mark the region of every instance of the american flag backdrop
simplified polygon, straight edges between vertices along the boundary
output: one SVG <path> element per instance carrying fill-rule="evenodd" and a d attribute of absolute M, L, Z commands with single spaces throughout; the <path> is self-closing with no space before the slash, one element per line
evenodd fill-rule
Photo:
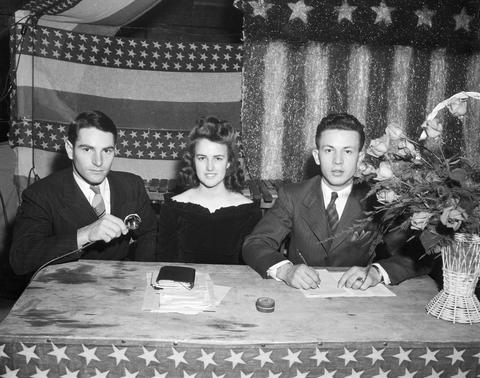
<path fill-rule="evenodd" d="M 331 112 L 348 111 L 366 125 L 367 140 L 381 135 L 388 124 L 397 123 L 412 137 L 420 136 L 420 124 L 437 103 L 460 91 L 480 91 L 480 5 L 479 1 L 357 0 L 243 0 L 235 3 L 244 13 L 244 53 L 242 123 L 244 148 L 252 176 L 268 179 L 288 179 L 297 181 L 303 178 L 314 141 L 315 130 L 321 118 Z M 480 165 L 480 103 L 469 104 L 469 112 L 462 121 L 442 113 L 446 136 L 446 141 L 453 149 L 462 152 L 474 162 Z"/>
<path fill-rule="evenodd" d="M 16 69 L 10 137 L 11 144 L 17 151 L 19 177 L 27 177 L 33 166 L 40 177 L 44 177 L 64 163 L 63 144 L 68 124 L 79 112 L 96 108 L 110 116 L 119 128 L 119 138 L 117 142 L 117 157 L 114 162 L 113 169 L 135 172 L 145 179 L 175 177 L 178 165 L 187 144 L 188 133 L 200 116 L 215 115 L 231 122 L 236 129 L 240 131 L 242 44 L 165 41 L 116 37 L 60 29 L 20 22 L 12 29 L 11 40 L 15 53 L 12 61 Z"/>
<path fill-rule="evenodd" d="M 180 346 L 116 345 L 62 344 L 51 342 L 33 343 L 14 342 L 0 345 L 0 376 L 6 378 L 46 378 L 50 377 L 73 378 L 101 378 L 116 377 L 121 378 L 146 377 L 219 378 L 227 377 L 250 378 L 264 377 L 273 378 L 288 377 L 295 378 L 319 377 L 327 378 L 342 377 L 385 378 L 392 377 L 401 378 L 478 377 L 480 370 L 480 348 L 471 346 L 412 346 L 400 345 L 392 346 L 370 345 L 314 346 L 301 347 L 291 346 L 271 348 L 267 346 L 223 347 Z"/>

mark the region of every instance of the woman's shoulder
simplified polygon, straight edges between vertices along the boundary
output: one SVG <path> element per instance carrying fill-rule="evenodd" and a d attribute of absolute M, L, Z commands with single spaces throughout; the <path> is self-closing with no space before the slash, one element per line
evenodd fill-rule
<path fill-rule="evenodd" d="M 228 199 L 231 204 L 231 206 L 236 206 L 246 204 L 250 204 L 254 202 L 240 193 L 236 192 L 231 192 L 229 193 L 229 197 Z"/>

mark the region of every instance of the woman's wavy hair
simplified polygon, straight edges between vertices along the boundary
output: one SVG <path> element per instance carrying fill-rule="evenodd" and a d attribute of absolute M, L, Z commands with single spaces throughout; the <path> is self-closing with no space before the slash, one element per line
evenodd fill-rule
<path fill-rule="evenodd" d="M 200 184 L 195 167 L 195 150 L 197 142 L 201 139 L 206 139 L 212 142 L 219 143 L 227 146 L 229 167 L 227 168 L 224 180 L 225 186 L 228 190 L 239 191 L 243 188 L 245 182 L 243 171 L 240 165 L 236 143 L 236 133 L 232 126 L 225 120 L 221 120 L 214 116 L 207 116 L 199 119 L 196 126 L 192 130 L 189 135 L 189 144 L 183 158 L 183 166 L 179 173 L 182 184 L 188 187 L 195 187 Z"/>

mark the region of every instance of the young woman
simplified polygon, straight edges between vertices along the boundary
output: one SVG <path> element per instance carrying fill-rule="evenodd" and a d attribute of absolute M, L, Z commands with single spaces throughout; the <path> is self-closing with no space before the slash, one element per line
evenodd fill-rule
<path fill-rule="evenodd" d="M 164 202 L 161 207 L 157 240 L 156 256 L 158 261 L 172 261 L 196 263 L 227 264 L 242 264 L 241 251 L 244 238 L 253 228 L 261 217 L 260 207 L 239 192 L 244 183 L 244 176 L 237 157 L 235 132 L 227 122 L 213 117 L 207 117 L 201 119 L 191 132 L 188 150 L 184 158 L 184 166 L 180 172 L 180 176 L 190 189 Z"/>

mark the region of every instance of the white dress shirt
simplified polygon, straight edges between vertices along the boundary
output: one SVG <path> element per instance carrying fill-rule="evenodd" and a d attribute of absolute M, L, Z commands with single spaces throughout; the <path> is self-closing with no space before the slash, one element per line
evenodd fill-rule
<path fill-rule="evenodd" d="M 86 182 L 83 178 L 78 175 L 74 169 L 73 174 L 75 181 L 90 204 L 91 206 L 92 204 L 95 193 L 90 189 L 90 184 Z M 109 183 L 106 177 L 102 183 L 98 185 L 100 189 L 100 192 L 102 196 L 104 201 L 106 214 L 110 214 L 111 212 L 110 190 Z"/>

